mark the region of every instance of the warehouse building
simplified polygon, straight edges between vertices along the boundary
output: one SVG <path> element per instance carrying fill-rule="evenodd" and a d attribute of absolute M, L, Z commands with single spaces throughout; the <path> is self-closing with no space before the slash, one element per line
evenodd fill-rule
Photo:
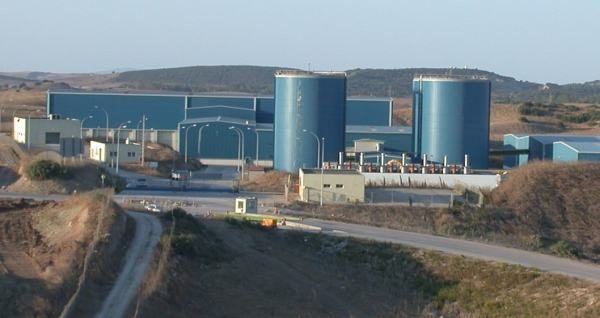
<path fill-rule="evenodd" d="M 510 168 L 520 166 L 534 160 L 567 161 L 598 161 L 598 153 L 600 153 L 600 136 L 549 135 L 506 134 L 504 137 L 504 150 L 513 151 L 513 154 L 504 157 L 504 168 Z"/>
<path fill-rule="evenodd" d="M 200 158 L 207 163 L 238 159 L 238 144 L 243 140 L 244 149 L 243 157 L 260 163 L 268 166 L 274 158 L 275 138 L 275 98 L 271 96 L 233 95 L 203 95 L 127 93 L 75 91 L 48 91 L 47 114 L 53 114 L 62 118 L 86 118 L 83 124 L 85 135 L 91 137 L 115 136 L 116 127 L 125 122 L 132 121 L 126 129 L 121 129 L 121 134 L 137 141 L 141 139 L 141 128 L 145 127 L 146 140 L 168 145 L 183 153 L 187 149 L 188 156 L 192 158 Z M 399 152 L 409 152 L 411 148 L 411 133 L 409 127 L 392 127 L 392 102 L 391 98 L 351 97 L 346 100 L 344 146 L 351 147 L 355 139 L 376 139 L 384 141 L 384 146 Z M 141 121 L 144 114 L 147 119 L 144 126 Z M 331 153 L 326 160 L 336 160 Z M 327 152 L 329 142 L 325 141 L 325 147 Z M 316 148 L 312 145 L 313 154 Z"/>

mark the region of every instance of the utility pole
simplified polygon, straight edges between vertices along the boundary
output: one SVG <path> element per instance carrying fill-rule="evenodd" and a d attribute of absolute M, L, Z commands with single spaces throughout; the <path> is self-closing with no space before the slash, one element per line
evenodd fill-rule
<path fill-rule="evenodd" d="M 324 183 L 323 176 L 324 172 L 323 169 L 324 165 L 323 165 L 325 146 L 325 139 L 326 138 L 322 137 L 321 141 L 321 146 L 323 147 L 321 153 L 321 185 L 320 204 L 321 208 L 323 205 L 323 186 L 324 188 L 323 181 Z"/>

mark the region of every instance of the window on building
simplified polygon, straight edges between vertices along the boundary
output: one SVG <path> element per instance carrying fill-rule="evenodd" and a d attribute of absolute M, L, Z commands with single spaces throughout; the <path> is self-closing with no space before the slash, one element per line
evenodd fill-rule
<path fill-rule="evenodd" d="M 336 184 L 336 188 L 344 188 L 344 185 L 342 184 Z"/>
<path fill-rule="evenodd" d="M 326 188 L 331 188 L 331 184 L 324 184 L 323 187 Z"/>
<path fill-rule="evenodd" d="M 60 144 L 60 133 L 56 132 L 46 132 L 45 135 L 45 144 Z"/>

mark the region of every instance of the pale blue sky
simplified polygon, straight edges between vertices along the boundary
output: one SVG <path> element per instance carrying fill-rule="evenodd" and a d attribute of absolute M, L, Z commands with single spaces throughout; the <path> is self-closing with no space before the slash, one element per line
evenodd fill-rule
<path fill-rule="evenodd" d="M 196 65 L 249 64 L 305 68 L 310 62 L 313 69 L 340 70 L 355 68 L 459 67 L 470 66 L 530 81 L 566 83 L 600 79 L 600 1 L 530 1 L 471 1 L 465 0 L 413 1 L 293 0 L 104 0 L 100 1 L 82 0 L 4 0 L 0 8 L 0 71 L 94 72 L 126 67 L 140 69 Z"/>

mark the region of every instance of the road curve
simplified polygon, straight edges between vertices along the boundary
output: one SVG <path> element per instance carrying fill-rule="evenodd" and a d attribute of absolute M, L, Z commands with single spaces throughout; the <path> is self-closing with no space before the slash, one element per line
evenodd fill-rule
<path fill-rule="evenodd" d="M 158 243 L 162 232 L 162 226 L 157 217 L 142 213 L 127 211 L 126 213 L 133 218 L 136 224 L 136 229 L 134 237 L 127 252 L 124 266 L 109 294 L 105 300 L 100 311 L 96 316 L 99 318 L 115 318 L 124 317 L 131 302 L 137 293 L 154 254 L 154 250 Z"/>
<path fill-rule="evenodd" d="M 304 219 L 301 223 L 322 228 L 322 233 L 340 236 L 346 236 L 399 244 L 425 249 L 445 252 L 451 254 L 462 255 L 480 259 L 520 265 L 540 269 L 546 271 L 579 278 L 595 282 L 600 282 L 600 266 L 575 261 L 543 254 L 481 243 L 425 234 L 415 233 L 376 227 L 315 219 Z"/>

